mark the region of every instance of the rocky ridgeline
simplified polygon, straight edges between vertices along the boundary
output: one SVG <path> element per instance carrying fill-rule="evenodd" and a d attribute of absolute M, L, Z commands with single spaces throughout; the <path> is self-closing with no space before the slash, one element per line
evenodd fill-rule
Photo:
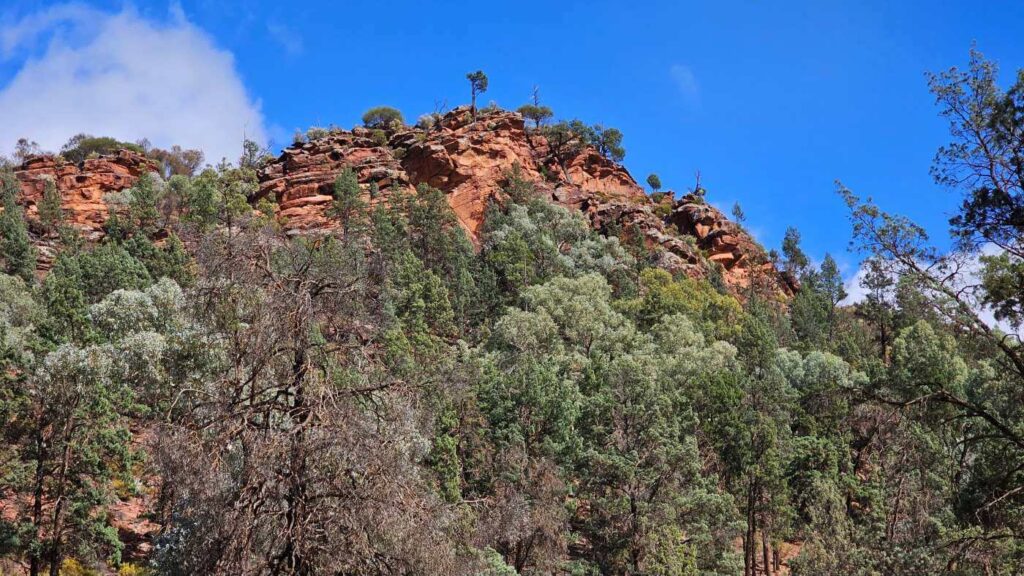
<path fill-rule="evenodd" d="M 720 264 L 723 281 L 737 291 L 760 279 L 788 297 L 794 293 L 795 283 L 783 277 L 768 260 L 764 250 L 741 228 L 695 194 L 673 202 L 669 193 L 659 204 L 652 200 L 625 168 L 588 147 L 562 166 L 550 155 L 545 138 L 528 130 L 521 115 L 508 111 L 481 112 L 475 122 L 465 106 L 446 114 L 430 129 L 402 129 L 375 140 L 371 130 L 334 131 L 314 141 L 289 147 L 260 173 L 261 194 L 275 199 L 281 209 L 278 214 L 285 229 L 294 234 L 332 226 L 328 213 L 335 178 L 344 167 L 352 167 L 367 190 L 375 182 L 383 199 L 394 190 L 411 191 L 422 182 L 444 191 L 460 223 L 475 241 L 489 199 L 499 196 L 514 166 L 550 200 L 585 213 L 597 231 L 627 234 L 640 233 L 646 245 L 663 247 L 658 262 L 663 268 L 701 278 L 710 274 L 712 263 Z"/>
<path fill-rule="evenodd" d="M 669 192 L 658 203 L 649 198 L 625 168 L 588 147 L 560 164 L 550 153 L 545 138 L 527 129 L 520 114 L 504 111 L 481 111 L 475 121 L 467 107 L 460 107 L 439 118 L 431 129 L 405 128 L 383 135 L 364 128 L 331 131 L 313 141 L 292 145 L 260 171 L 260 196 L 274 200 L 278 207 L 276 216 L 289 235 L 328 230 L 335 225 L 328 215 L 335 179 L 340 171 L 351 166 L 368 195 L 372 183 L 381 193 L 370 201 L 384 201 L 394 192 L 414 192 L 417 185 L 424 183 L 444 191 L 460 223 L 475 242 L 489 200 L 501 197 L 501 191 L 514 167 L 526 179 L 537 183 L 538 190 L 552 201 L 585 214 L 598 232 L 640 236 L 648 246 L 661 248 L 657 264 L 666 269 L 696 277 L 708 277 L 716 263 L 726 284 L 738 292 L 755 281 L 765 282 L 783 296 L 793 295 L 796 284 L 783 276 L 768 262 L 765 252 L 748 234 L 701 198 L 690 194 L 674 202 Z M 130 187 L 142 173 L 157 169 L 154 163 L 138 153 L 123 151 L 74 165 L 48 156 L 29 159 L 17 170 L 28 215 L 33 218 L 47 179 L 55 181 L 69 219 L 88 239 L 99 239 L 108 214 L 103 195 Z"/>
<path fill-rule="evenodd" d="M 348 166 L 355 170 L 363 184 L 376 183 L 384 197 L 395 189 L 410 190 L 423 183 L 444 191 L 462 226 L 474 237 L 482 221 L 488 200 L 498 194 L 514 166 L 518 165 L 523 177 L 540 183 L 545 191 L 568 186 L 567 203 L 579 205 L 590 194 L 602 194 L 609 198 L 644 201 L 644 192 L 626 170 L 589 149 L 572 160 L 563 170 L 549 157 L 543 137 L 528 135 L 521 115 L 510 112 L 481 113 L 474 122 L 468 108 L 459 108 L 444 116 L 429 130 L 405 129 L 389 134 L 385 143 L 374 140 L 372 131 L 360 127 L 350 131 L 336 131 L 316 140 L 285 149 L 280 157 L 261 172 L 261 194 L 275 198 L 286 230 L 301 230 L 330 224 L 325 214 L 330 204 L 333 182 L 339 171 Z M 551 183 L 545 174 L 560 174 L 564 182 Z"/>

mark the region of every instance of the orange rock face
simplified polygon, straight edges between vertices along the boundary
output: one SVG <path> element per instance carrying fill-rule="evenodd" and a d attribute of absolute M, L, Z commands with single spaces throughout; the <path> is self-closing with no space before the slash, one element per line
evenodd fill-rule
<path fill-rule="evenodd" d="M 334 132 L 315 141 L 287 148 L 278 159 L 260 171 L 260 195 L 270 197 L 279 205 L 278 216 L 287 232 L 294 233 L 330 228 L 334 226 L 327 214 L 333 198 L 333 185 L 339 173 L 347 167 L 352 167 L 368 195 L 370 183 L 376 183 L 383 192 L 391 192 L 398 189 L 412 191 L 413 187 L 391 149 L 375 142 L 366 129 L 352 132 Z"/>
<path fill-rule="evenodd" d="M 450 204 L 463 227 L 474 237 L 482 221 L 488 199 L 498 192 L 508 173 L 518 164 L 524 177 L 531 180 L 541 180 L 541 174 L 537 160 L 528 140 L 523 120 L 519 115 L 505 112 L 482 114 L 475 123 L 467 109 L 458 109 L 443 117 L 428 133 L 405 133 L 393 139 L 395 145 L 405 149 L 401 164 L 415 184 L 424 183 L 446 192 Z"/>
<path fill-rule="evenodd" d="M 481 112 L 477 120 L 473 120 L 467 107 L 454 109 L 428 130 L 402 130 L 392 134 L 385 145 L 375 143 L 369 131 L 359 128 L 349 132 L 337 131 L 313 142 L 286 148 L 280 157 L 260 172 L 261 193 L 276 198 L 286 229 L 299 231 L 332 226 L 324 213 L 330 204 L 333 180 L 343 168 L 352 167 L 365 187 L 375 181 L 384 197 L 394 189 L 412 190 L 416 185 L 426 184 L 444 191 L 461 225 L 474 238 L 480 227 L 488 201 L 500 191 L 513 167 L 518 166 L 523 178 L 543 183 L 545 174 L 559 173 L 560 169 L 548 159 L 544 137 L 527 134 L 522 116 L 511 112 Z M 589 149 L 567 165 L 565 171 L 572 183 L 572 197 L 577 204 L 587 194 L 600 194 L 604 197 L 643 200 L 644 192 L 625 169 Z M 566 182 L 546 183 L 546 187 L 565 186 Z"/>
<path fill-rule="evenodd" d="M 102 234 L 102 228 L 107 218 L 107 206 L 103 199 L 104 195 L 131 187 L 143 173 L 157 171 L 157 166 L 143 155 L 127 150 L 123 150 L 115 154 L 86 160 L 80 164 L 69 163 L 52 156 L 41 156 L 28 159 L 14 173 L 21 183 L 24 204 L 28 215 L 34 218 L 37 213 L 37 205 L 42 197 L 47 180 L 52 180 L 61 196 L 63 208 L 68 222 L 78 228 L 87 239 L 97 240 Z"/>
<path fill-rule="evenodd" d="M 669 221 L 681 232 L 696 238 L 698 246 L 707 253 L 707 259 L 720 265 L 725 283 L 737 289 L 747 288 L 754 282 L 760 282 L 786 296 L 792 296 L 798 287 L 794 281 L 779 273 L 768 259 L 764 249 L 737 224 L 728 220 L 720 211 L 704 202 L 703 198 L 691 194 L 684 197 L 674 205 Z"/>
<path fill-rule="evenodd" d="M 574 158 L 566 167 L 566 173 L 572 185 L 588 193 L 595 194 L 608 199 L 625 200 L 643 203 L 647 201 L 646 195 L 643 189 L 623 167 L 606 158 L 593 149 L 589 148 Z"/>
<path fill-rule="evenodd" d="M 649 198 L 625 168 L 588 147 L 562 166 L 549 155 L 545 137 L 528 131 L 520 114 L 503 111 L 481 111 L 475 122 L 465 106 L 444 115 L 430 129 L 403 129 L 375 139 L 369 130 L 337 131 L 311 142 L 290 147 L 260 172 L 261 194 L 275 199 L 280 207 L 279 216 L 285 229 L 291 233 L 330 228 L 334 226 L 326 212 L 332 200 L 332 185 L 340 170 L 352 166 L 365 190 L 375 182 L 383 199 L 394 190 L 413 191 L 418 184 L 427 184 L 444 192 L 460 223 L 474 240 L 484 219 L 485 208 L 492 197 L 499 196 L 510 172 L 517 166 L 523 178 L 537 183 L 538 189 L 559 204 L 584 212 L 597 230 L 628 235 L 639 232 L 645 245 L 660 249 L 657 264 L 673 272 L 702 278 L 710 275 L 715 263 L 721 266 L 723 280 L 738 291 L 762 276 L 782 295 L 792 295 L 794 286 L 782 279 L 758 243 L 718 211 L 690 196 L 674 203 L 667 199 L 659 206 Z"/>

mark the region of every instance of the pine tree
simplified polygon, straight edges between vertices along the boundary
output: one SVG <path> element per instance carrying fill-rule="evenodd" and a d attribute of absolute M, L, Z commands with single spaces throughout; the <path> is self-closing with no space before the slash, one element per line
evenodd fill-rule
<path fill-rule="evenodd" d="M 732 209 L 732 215 L 736 223 L 741 225 L 745 222 L 746 218 L 745 214 L 739 202 L 735 202 Z"/>
<path fill-rule="evenodd" d="M 540 104 L 538 87 L 534 87 L 532 99 L 532 103 L 526 104 L 516 110 L 526 119 L 534 122 L 534 129 L 539 129 L 543 123 L 553 117 L 553 112 L 551 108 Z"/>
<path fill-rule="evenodd" d="M 488 78 L 484 72 L 478 69 L 476 72 L 468 73 L 466 77 L 471 86 L 471 110 L 474 121 L 477 115 L 476 100 L 478 95 L 487 91 L 488 87 Z"/>
<path fill-rule="evenodd" d="M 45 183 L 44 192 L 41 200 L 38 206 L 38 215 L 40 221 L 47 232 L 54 232 L 59 230 L 64 223 L 64 216 L 61 196 L 53 180 L 48 179 Z"/>
<path fill-rule="evenodd" d="M 800 246 L 801 237 L 799 231 L 793 227 L 787 227 L 782 245 L 782 252 L 785 259 L 784 269 L 796 278 L 801 278 L 807 270 L 810 261 Z"/>
<path fill-rule="evenodd" d="M 350 168 L 345 168 L 337 177 L 334 184 L 334 199 L 330 211 L 331 215 L 339 220 L 341 227 L 343 240 L 348 240 L 352 235 L 362 233 L 366 229 L 368 217 L 368 205 L 362 198 L 362 191 L 356 173 Z"/>
<path fill-rule="evenodd" d="M 17 195 L 20 190 L 20 185 L 14 174 L 6 170 L 0 177 L 0 190 L 4 209 L 0 216 L 0 253 L 3 259 L 4 271 L 8 274 L 20 277 L 27 281 L 33 280 L 36 265 L 35 252 L 30 240 L 22 209 L 17 203 Z"/>
<path fill-rule="evenodd" d="M 646 182 L 653 192 L 657 192 L 661 189 L 662 185 L 660 178 L 657 174 L 651 173 L 647 178 Z"/>
<path fill-rule="evenodd" d="M 157 182 L 151 174 L 143 174 L 130 190 L 128 203 L 130 223 L 133 228 L 132 232 L 139 232 L 151 238 L 161 226 L 161 216 L 159 205 L 162 194 Z"/>

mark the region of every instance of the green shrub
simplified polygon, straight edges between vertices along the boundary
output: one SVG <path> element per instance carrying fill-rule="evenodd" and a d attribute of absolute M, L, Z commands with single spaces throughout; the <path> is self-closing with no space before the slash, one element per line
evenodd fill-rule
<path fill-rule="evenodd" d="M 306 140 L 309 142 L 313 142 L 327 137 L 330 133 L 329 129 L 317 126 L 313 126 L 308 129 L 306 133 Z"/>
<path fill-rule="evenodd" d="M 362 116 L 362 120 L 365 127 L 373 129 L 393 129 L 404 125 L 404 119 L 400 111 L 392 107 L 384 106 L 379 106 L 370 109 Z"/>

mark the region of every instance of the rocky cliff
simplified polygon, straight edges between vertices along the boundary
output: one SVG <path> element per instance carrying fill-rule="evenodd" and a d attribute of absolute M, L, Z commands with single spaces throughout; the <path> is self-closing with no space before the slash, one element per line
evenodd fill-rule
<path fill-rule="evenodd" d="M 640 202 L 645 198 L 644 192 L 625 169 L 587 148 L 562 169 L 549 157 L 544 137 L 528 134 L 521 116 L 511 112 L 481 113 L 475 122 L 467 108 L 459 108 L 442 117 L 429 129 L 401 129 L 374 139 L 374 132 L 361 128 L 350 131 L 333 131 L 320 138 L 285 149 L 279 158 L 265 167 L 260 176 L 262 195 L 271 196 L 278 202 L 286 229 L 303 230 L 326 223 L 325 212 L 330 203 L 333 183 L 338 172 L 347 166 L 354 168 L 363 184 L 376 183 L 384 196 L 396 188 L 412 190 L 418 184 L 427 184 L 445 192 L 461 224 L 474 237 L 480 225 L 488 200 L 499 192 L 509 173 L 517 164 L 524 178 L 543 184 L 544 188 L 568 187 L 573 190 L 565 198 L 578 205 L 589 194 Z M 552 173 L 559 173 L 564 182 L 550 182 Z"/>
<path fill-rule="evenodd" d="M 475 121 L 467 107 L 458 108 L 437 119 L 430 128 L 402 128 L 386 132 L 361 129 L 328 131 L 313 140 L 290 146 L 260 170 L 258 198 L 269 198 L 277 204 L 276 215 L 285 231 L 294 235 L 330 229 L 334 224 L 328 214 L 335 178 L 346 166 L 353 169 L 368 195 L 372 186 L 381 193 L 370 201 L 383 201 L 395 191 L 414 192 L 417 185 L 426 184 L 444 191 L 461 225 L 475 241 L 488 202 L 499 195 L 514 167 L 526 179 L 536 182 L 538 190 L 552 201 L 584 213 L 598 232 L 639 238 L 650 247 L 658 248 L 658 264 L 671 271 L 701 278 L 717 274 L 737 293 L 755 281 L 762 281 L 782 296 L 792 295 L 796 285 L 777 272 L 762 249 L 744 230 L 694 194 L 674 201 L 670 192 L 656 201 L 647 195 L 625 168 L 585 145 L 576 156 L 555 161 L 543 136 L 527 128 L 520 114 L 506 111 L 481 111 Z M 29 218 L 34 216 L 48 178 L 57 184 L 68 219 L 89 239 L 99 239 L 108 214 L 103 195 L 130 187 L 143 172 L 156 170 L 156 165 L 144 156 L 127 150 L 74 164 L 49 156 L 31 158 L 16 170 Z M 51 252 L 41 239 L 42 269 L 46 267 Z"/>
<path fill-rule="evenodd" d="M 68 223 L 79 229 L 87 239 L 95 240 L 102 236 L 102 229 L 107 217 L 107 205 L 104 201 L 104 195 L 131 187 L 141 174 L 158 170 L 156 164 L 144 155 L 127 150 L 122 150 L 115 154 L 88 159 L 79 164 L 69 163 L 56 156 L 39 156 L 28 159 L 14 172 L 21 184 L 23 203 L 30 219 L 36 217 L 38 204 L 41 199 L 48 180 L 54 182 L 62 200 L 62 204 Z"/>
<path fill-rule="evenodd" d="M 482 112 L 475 121 L 464 106 L 444 115 L 429 129 L 403 128 L 386 134 L 363 129 L 329 132 L 316 140 L 291 146 L 260 172 L 261 195 L 274 199 L 280 207 L 278 214 L 284 228 L 293 234 L 332 225 L 325 213 L 330 205 L 334 179 L 343 168 L 352 167 L 367 190 L 375 183 L 382 199 L 395 190 L 409 191 L 423 183 L 444 191 L 463 228 L 475 239 L 490 199 L 498 196 L 514 167 L 552 201 L 586 214 L 595 228 L 601 232 L 640 236 L 648 246 L 661 248 L 657 263 L 668 270 L 702 278 L 717 273 L 737 292 L 759 280 L 784 296 L 792 295 L 796 285 L 779 274 L 768 260 L 766 253 L 744 230 L 694 194 L 673 202 L 671 192 L 655 203 L 624 168 L 587 145 L 579 154 L 559 164 L 550 153 L 544 136 L 527 129 L 521 115 L 505 111 Z"/>
<path fill-rule="evenodd" d="M 14 172 L 21 185 L 21 200 L 30 221 L 38 220 L 38 205 L 41 200 L 48 181 L 53 181 L 61 197 L 62 206 L 67 223 L 77 229 L 84 239 L 91 241 L 99 240 L 104 234 L 103 228 L 108 216 L 108 206 L 104 199 L 105 195 L 129 188 L 137 181 L 140 175 L 157 170 L 157 164 L 142 154 L 127 150 L 122 150 L 117 153 L 89 159 L 77 164 L 68 162 L 57 156 L 39 156 L 28 159 Z M 56 257 L 57 243 L 56 235 L 38 230 L 34 237 L 37 253 L 37 265 L 40 272 L 48 271 Z"/>

